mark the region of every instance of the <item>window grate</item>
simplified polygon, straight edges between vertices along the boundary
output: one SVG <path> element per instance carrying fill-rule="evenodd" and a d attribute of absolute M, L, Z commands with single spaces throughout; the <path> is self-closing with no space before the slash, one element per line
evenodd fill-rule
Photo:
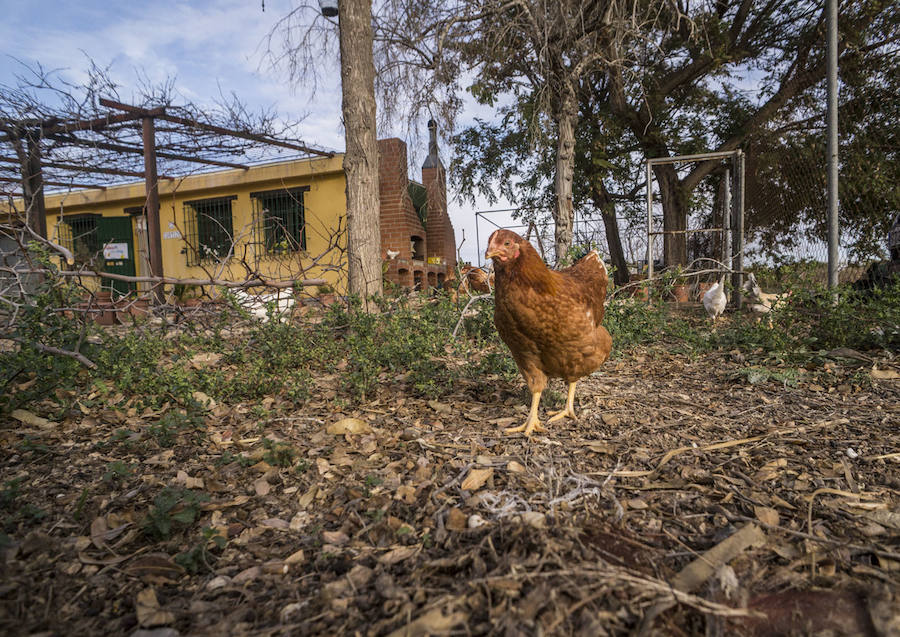
<path fill-rule="evenodd" d="M 294 253 L 306 249 L 304 194 L 310 187 L 304 187 L 251 193 L 254 216 L 254 239 L 260 253 L 271 256 Z"/>
<path fill-rule="evenodd" d="M 65 217 L 57 229 L 61 245 L 71 251 L 77 264 L 82 265 L 90 263 L 93 258 L 97 256 L 100 250 L 99 240 L 97 232 L 97 222 L 101 215 L 97 214 L 82 214 Z"/>
<path fill-rule="evenodd" d="M 204 262 L 217 261 L 227 256 L 232 249 L 233 241 L 233 229 L 232 202 L 237 196 L 231 196 L 185 202 L 183 211 L 186 231 L 186 260 L 188 266 L 195 266 Z"/>

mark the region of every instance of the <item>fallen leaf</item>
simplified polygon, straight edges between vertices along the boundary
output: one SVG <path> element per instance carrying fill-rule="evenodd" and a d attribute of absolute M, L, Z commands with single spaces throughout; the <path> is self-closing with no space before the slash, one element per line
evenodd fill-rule
<path fill-rule="evenodd" d="M 349 538 L 346 533 L 339 531 L 322 531 L 322 537 L 325 542 L 329 544 L 341 545 L 349 542 Z"/>
<path fill-rule="evenodd" d="M 467 529 L 467 516 L 459 509 L 454 507 L 449 510 L 446 525 L 449 530 L 460 531 Z"/>
<path fill-rule="evenodd" d="M 205 408 L 209 410 L 215 409 L 217 405 L 216 401 L 203 392 L 201 391 L 194 391 L 192 394 L 192 398 L 200 405 Z"/>
<path fill-rule="evenodd" d="M 264 527 L 285 530 L 290 528 L 289 522 L 279 518 L 270 518 L 262 521 L 259 525 Z"/>
<path fill-rule="evenodd" d="M 184 572 L 184 568 L 174 562 L 167 554 L 161 553 L 145 554 L 134 559 L 123 569 L 126 573 L 137 576 L 152 576 L 174 578 L 180 577 Z"/>
<path fill-rule="evenodd" d="M 202 478 L 192 478 L 183 470 L 179 470 L 176 475 L 175 482 L 182 484 L 189 489 L 204 489 L 205 487 L 204 482 Z"/>
<path fill-rule="evenodd" d="M 394 495 L 394 500 L 400 500 L 408 504 L 414 504 L 416 500 L 415 493 L 416 492 L 415 488 L 409 485 L 400 485 L 397 489 Z"/>
<path fill-rule="evenodd" d="M 43 429 L 51 429 L 57 426 L 57 423 L 51 421 L 45 418 L 36 415 L 26 410 L 20 409 L 16 409 L 10 414 L 13 418 L 25 424 Z"/>
<path fill-rule="evenodd" d="M 271 490 L 271 486 L 268 482 L 265 477 L 262 477 L 253 482 L 255 491 L 258 496 L 266 496 Z"/>
<path fill-rule="evenodd" d="M 456 626 L 467 622 L 469 615 L 463 611 L 444 614 L 440 608 L 434 608 L 408 624 L 390 633 L 388 637 L 423 637 L 431 635 L 447 634 Z"/>
<path fill-rule="evenodd" d="M 91 525 L 91 540 L 95 547 L 102 550 L 106 545 L 106 541 L 105 536 L 109 529 L 104 515 L 99 517 L 95 518 Z"/>
<path fill-rule="evenodd" d="M 161 609 L 156 594 L 155 589 L 151 587 L 145 589 L 138 593 L 135 603 L 135 609 L 139 625 L 144 628 L 167 625 L 175 622 L 175 617 L 173 613 Z"/>
<path fill-rule="evenodd" d="M 544 513 L 536 511 L 526 511 L 521 516 L 523 523 L 534 528 L 541 529 L 546 527 L 546 516 Z"/>
<path fill-rule="evenodd" d="M 489 478 L 493 476 L 494 470 L 492 466 L 488 468 L 472 468 L 460 487 L 463 491 L 474 491 L 482 487 Z"/>
<path fill-rule="evenodd" d="M 900 372 L 894 369 L 877 369 L 873 367 L 870 372 L 870 374 L 873 379 L 886 380 L 894 380 L 900 378 Z"/>
<path fill-rule="evenodd" d="M 772 508 L 763 506 L 755 506 L 754 508 L 756 517 L 765 524 L 773 526 L 777 526 L 779 521 L 779 515 L 778 511 Z"/>
<path fill-rule="evenodd" d="M 303 508 L 307 508 L 312 502 L 315 497 L 318 490 L 318 486 L 312 486 L 311 488 L 298 498 L 298 502 L 299 506 Z"/>
<path fill-rule="evenodd" d="M 645 510 L 649 506 L 647 502 L 639 498 L 626 499 L 626 503 L 630 509 L 639 510 Z"/>
<path fill-rule="evenodd" d="M 327 426 L 326 432 L 333 435 L 360 434 L 371 433 L 371 427 L 363 420 L 356 418 L 345 418 Z"/>
<path fill-rule="evenodd" d="M 449 414 L 452 412 L 452 408 L 448 405 L 439 402 L 435 400 L 429 400 L 428 405 L 435 411 L 439 413 L 444 413 Z"/>
<path fill-rule="evenodd" d="M 512 460 L 507 465 L 507 470 L 513 473 L 525 473 L 525 467 L 516 461 Z"/>
<path fill-rule="evenodd" d="M 190 359 L 190 365 L 196 369 L 200 369 L 216 365 L 222 357 L 222 354 L 207 352 L 203 352 L 195 355 Z"/>
<path fill-rule="evenodd" d="M 405 560 L 413 556 L 418 551 L 418 547 L 412 546 L 404 546 L 402 547 L 396 548 L 380 556 L 377 561 L 382 564 L 391 565 Z"/>
<path fill-rule="evenodd" d="M 243 570 L 233 577 L 233 582 L 237 584 L 242 584 L 257 579 L 262 573 L 262 568 L 257 565 Z"/>
<path fill-rule="evenodd" d="M 758 481 L 767 481 L 775 479 L 780 475 L 781 469 L 787 466 L 787 459 L 783 458 L 780 458 L 767 463 L 758 471 L 754 477 Z"/>

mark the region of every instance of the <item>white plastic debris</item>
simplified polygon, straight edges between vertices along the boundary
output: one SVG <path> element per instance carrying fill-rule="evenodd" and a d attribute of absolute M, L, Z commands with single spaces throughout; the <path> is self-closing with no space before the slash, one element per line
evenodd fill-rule
<path fill-rule="evenodd" d="M 845 453 L 850 459 L 855 459 L 859 457 L 859 456 L 858 452 L 853 449 L 852 447 L 848 447 Z"/>

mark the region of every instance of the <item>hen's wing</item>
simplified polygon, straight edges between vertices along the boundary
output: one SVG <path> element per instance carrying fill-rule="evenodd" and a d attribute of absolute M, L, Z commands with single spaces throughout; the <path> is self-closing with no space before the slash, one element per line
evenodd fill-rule
<path fill-rule="evenodd" d="M 604 306 L 608 284 L 608 272 L 606 266 L 597 252 L 593 250 L 570 267 L 559 271 L 560 273 L 569 279 L 573 284 L 572 294 L 575 300 L 590 308 L 594 319 L 595 327 L 601 325 L 604 315 Z"/>

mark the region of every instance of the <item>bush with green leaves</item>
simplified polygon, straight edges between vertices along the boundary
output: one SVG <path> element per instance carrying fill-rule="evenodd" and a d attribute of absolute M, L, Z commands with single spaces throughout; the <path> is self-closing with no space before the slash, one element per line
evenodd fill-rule
<path fill-rule="evenodd" d="M 51 393 L 57 388 L 72 385 L 83 366 L 73 358 L 48 352 L 47 347 L 70 352 L 80 352 L 90 359 L 95 349 L 87 339 L 98 331 L 93 321 L 86 318 L 85 313 L 78 310 L 84 291 L 61 276 L 56 265 L 43 245 L 33 242 L 29 246 L 29 257 L 36 267 L 43 269 L 44 274 L 31 280 L 34 286 L 33 291 L 13 300 L 20 305 L 14 314 L 6 314 L 12 310 L 4 305 L 0 320 L 7 320 L 3 336 L 16 344 L 16 349 L 0 351 L 0 408 L 10 410 Z M 26 390 L 12 394 L 4 391 L 11 382 L 29 377 L 36 380 Z"/>
<path fill-rule="evenodd" d="M 771 352 L 801 354 L 844 347 L 863 350 L 878 348 L 900 350 L 900 279 L 891 285 L 871 290 L 860 291 L 844 285 L 832 292 L 821 286 L 792 287 L 790 296 L 783 297 L 773 310 L 758 321 L 745 314 L 733 322 L 718 338 L 718 343 L 725 347 L 758 348 Z"/>

